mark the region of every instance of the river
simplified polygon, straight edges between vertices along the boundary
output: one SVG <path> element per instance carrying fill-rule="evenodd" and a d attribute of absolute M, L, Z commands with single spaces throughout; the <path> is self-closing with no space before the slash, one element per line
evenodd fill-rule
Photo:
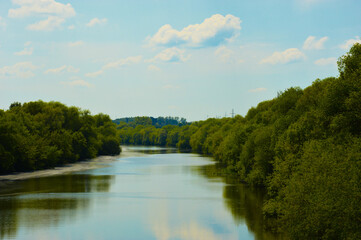
<path fill-rule="evenodd" d="M 63 175 L 26 179 L 22 181 L 15 181 L 0 190 L 0 239 L 111 239 L 157 239 L 161 240 L 176 239 L 247 239 L 280 239 L 280 237 L 264 230 L 261 206 L 264 200 L 264 190 L 251 189 L 229 177 L 225 178 L 219 176 L 217 167 L 211 158 L 191 153 L 180 153 L 175 149 L 152 147 L 135 147 L 125 146 L 123 154 L 105 166 L 85 171 L 68 173 Z"/>

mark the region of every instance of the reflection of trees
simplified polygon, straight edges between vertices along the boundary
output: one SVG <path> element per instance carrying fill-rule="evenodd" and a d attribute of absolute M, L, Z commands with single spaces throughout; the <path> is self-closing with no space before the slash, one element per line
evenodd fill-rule
<path fill-rule="evenodd" d="M 2 239 L 6 236 L 7 236 L 11 237 L 16 235 L 17 224 L 16 217 L 16 212 L 14 211 L 16 203 L 11 199 L 1 199 L 0 197 L 0 238 Z"/>
<path fill-rule="evenodd" d="M 245 221 L 249 230 L 255 234 L 255 239 L 260 240 L 267 239 L 280 239 L 281 236 L 266 230 L 267 222 L 265 221 L 262 209 L 266 194 L 264 189 L 256 188 L 251 188 L 243 184 L 238 184 L 234 185 L 226 185 L 223 191 L 223 195 L 225 199 L 225 203 L 230 212 L 231 212 L 235 222 L 239 224 L 240 222 Z"/>
<path fill-rule="evenodd" d="M 51 225 L 56 225 L 63 221 L 68 221 L 74 217 L 81 210 L 87 209 L 93 197 L 84 195 L 79 196 L 77 193 L 97 192 L 108 192 L 111 184 L 115 177 L 113 176 L 74 175 L 67 175 L 26 180 L 12 183 L 7 186 L 5 192 L 3 188 L 0 197 L 0 238 L 9 237 L 15 237 L 18 227 L 26 224 L 27 227 L 31 227 Z"/>
<path fill-rule="evenodd" d="M 174 148 L 153 148 L 155 149 L 149 148 L 150 149 L 143 148 L 139 148 L 133 147 L 135 148 L 128 149 L 128 151 L 132 152 L 137 152 L 145 154 L 162 154 L 171 153 L 175 153 L 179 152 L 179 150 Z"/>
<path fill-rule="evenodd" d="M 223 195 L 227 209 L 231 212 L 235 222 L 238 224 L 245 222 L 249 230 L 255 235 L 255 239 L 260 240 L 267 239 L 281 239 L 281 236 L 278 235 L 266 230 L 267 224 L 263 215 L 262 208 L 266 195 L 265 190 L 260 188 L 252 188 L 244 184 L 240 183 L 236 177 L 228 174 L 224 168 L 218 164 L 204 166 L 197 168 L 200 173 L 208 178 L 215 179 L 219 179 L 225 183 L 226 183 L 223 190 Z"/>

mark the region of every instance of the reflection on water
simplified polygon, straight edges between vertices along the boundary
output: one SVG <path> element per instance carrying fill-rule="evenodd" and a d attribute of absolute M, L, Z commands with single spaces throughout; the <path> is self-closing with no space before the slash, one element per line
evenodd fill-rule
<path fill-rule="evenodd" d="M 134 152 L 142 153 L 147 154 L 158 154 L 173 153 L 177 153 L 181 151 L 176 148 L 161 147 L 155 146 L 122 146 L 123 151 Z"/>
<path fill-rule="evenodd" d="M 0 235 L 1 239 L 6 237 L 15 238 L 19 222 L 29 228 L 49 226 L 54 226 L 58 225 L 60 221 L 69 221 L 75 216 L 77 212 L 87 208 L 91 199 L 79 197 L 73 193 L 100 192 L 104 192 L 108 191 L 111 183 L 114 179 L 114 176 L 78 175 L 67 175 L 51 177 L 39 178 L 11 182 L 7 184 L 6 188 L 0 189 Z M 69 195 L 59 194 L 60 193 L 69 193 Z"/>
<path fill-rule="evenodd" d="M 243 184 L 236 185 L 225 185 L 223 195 L 224 196 L 226 205 L 232 214 L 235 220 L 238 224 L 245 221 L 247 225 L 249 230 L 255 234 L 255 239 L 259 240 L 268 239 L 279 239 L 282 237 L 265 229 L 267 229 L 265 220 L 263 216 L 262 209 L 263 204 L 265 199 L 265 191 L 262 189 L 250 188 Z"/>
<path fill-rule="evenodd" d="M 239 225 L 245 223 L 250 231 L 254 233 L 256 240 L 271 239 L 280 239 L 284 237 L 267 230 L 267 224 L 263 216 L 262 207 L 266 197 L 266 193 L 265 189 L 259 188 L 253 188 L 242 183 L 235 177 L 225 173 L 225 169 L 218 164 L 212 164 L 196 168 L 200 173 L 210 179 L 219 179 L 224 182 L 223 193 L 224 201 L 227 208 L 231 213 L 234 219 L 235 223 Z"/>
<path fill-rule="evenodd" d="M 158 239 L 162 240 L 175 239 L 205 239 L 209 240 L 220 239 L 280 239 L 264 230 L 261 208 L 265 193 L 260 190 L 252 190 L 241 184 L 237 183 L 237 179 L 230 177 L 221 177 L 222 169 L 212 163 L 211 159 L 194 154 L 179 153 L 176 149 L 149 147 L 127 147 L 126 151 L 139 153 L 132 156 L 128 154 L 111 163 L 106 167 L 62 176 L 48 177 L 11 182 L 0 189 L 0 239 L 7 239 Z"/>
<path fill-rule="evenodd" d="M 110 184 L 114 179 L 114 176 L 83 175 L 81 174 L 69 174 L 67 175 L 56 176 L 50 177 L 29 179 L 22 181 L 15 181 L 8 183 L 7 187 L 0 190 L 0 196 L 15 194 L 32 193 L 46 192 L 59 193 L 67 193 L 90 192 L 104 192 L 109 190 Z"/>

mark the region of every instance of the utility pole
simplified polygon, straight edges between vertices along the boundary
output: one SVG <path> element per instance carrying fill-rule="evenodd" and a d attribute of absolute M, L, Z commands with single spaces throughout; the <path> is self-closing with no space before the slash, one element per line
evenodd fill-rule
<path fill-rule="evenodd" d="M 232 109 L 231 116 L 233 118 L 235 114 L 234 111 L 234 109 Z"/>

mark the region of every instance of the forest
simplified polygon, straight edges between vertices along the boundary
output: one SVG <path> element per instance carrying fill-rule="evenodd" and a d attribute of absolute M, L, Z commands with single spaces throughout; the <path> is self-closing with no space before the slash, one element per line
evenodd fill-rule
<path fill-rule="evenodd" d="M 304 89 L 293 87 L 278 93 L 274 99 L 262 102 L 249 110 L 245 117 L 237 115 L 235 118 L 209 119 L 182 126 L 168 125 L 160 128 L 150 125 L 133 125 L 124 123 L 117 126 L 122 144 L 132 144 L 170 146 L 210 155 L 230 172 L 236 174 L 240 180 L 251 186 L 267 188 L 268 198 L 263 207 L 264 216 L 273 230 L 283 232 L 293 239 L 358 239 L 361 234 L 361 95 L 361 44 L 356 43 L 347 54 L 339 58 L 338 63 L 339 76 L 315 80 L 312 85 Z"/>
<path fill-rule="evenodd" d="M 93 158 L 99 155 L 115 155 L 120 153 L 119 139 L 115 125 L 108 115 L 100 114 L 92 116 L 89 111 L 80 109 L 75 107 L 68 107 L 58 102 L 49 102 L 38 101 L 21 104 L 17 102 L 13 103 L 7 111 L 0 110 L 0 174 L 15 172 L 31 171 L 36 170 L 54 167 L 60 165 Z"/>
<path fill-rule="evenodd" d="M 123 124 L 124 126 L 124 122 L 130 126 L 135 127 L 139 125 L 145 126 L 147 125 L 151 125 L 157 127 L 155 128 L 160 128 L 167 125 L 172 125 L 183 126 L 188 124 L 185 118 L 173 117 L 156 117 L 158 118 L 144 116 L 142 117 L 130 117 L 120 118 L 113 120 L 113 122 L 119 125 L 119 124 Z"/>

